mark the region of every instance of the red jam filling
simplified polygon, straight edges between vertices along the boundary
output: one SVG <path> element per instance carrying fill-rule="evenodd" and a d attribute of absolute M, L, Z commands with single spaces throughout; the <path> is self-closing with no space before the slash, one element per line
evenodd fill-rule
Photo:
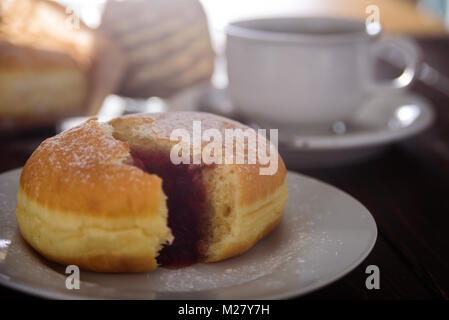
<path fill-rule="evenodd" d="M 134 165 L 149 173 L 158 175 L 163 181 L 163 191 L 167 197 L 168 217 L 168 224 L 174 236 L 174 242 L 170 245 L 165 245 L 157 258 L 159 264 L 168 268 L 177 268 L 190 265 L 199 261 L 199 242 L 203 236 L 203 225 L 206 220 L 204 216 L 205 208 L 205 192 L 202 182 L 201 165 L 181 164 L 176 165 L 172 163 L 168 153 L 133 150 L 131 152 L 134 161 Z"/>

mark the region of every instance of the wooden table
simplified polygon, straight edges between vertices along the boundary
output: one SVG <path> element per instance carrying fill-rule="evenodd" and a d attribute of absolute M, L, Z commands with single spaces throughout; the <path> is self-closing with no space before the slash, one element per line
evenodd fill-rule
<path fill-rule="evenodd" d="M 345 278 L 326 288 L 308 296 L 307 299 L 337 298 L 390 299 L 414 298 L 425 299 L 430 298 L 449 299 L 449 109 L 449 90 L 446 95 L 418 82 L 413 85 L 413 91 L 426 97 L 434 104 L 436 115 L 436 122 L 430 129 L 413 139 L 397 144 L 381 156 L 368 162 L 342 168 L 334 169 L 306 171 L 304 173 L 328 182 L 349 193 L 363 203 L 373 215 L 378 226 L 379 234 L 376 245 L 367 260 Z M 439 38 L 418 39 L 424 51 L 425 60 L 444 74 L 449 75 L 449 39 Z M 371 264 L 379 266 L 381 277 L 381 290 L 366 290 L 363 284 L 366 278 L 365 267 Z"/>
<path fill-rule="evenodd" d="M 363 163 L 332 169 L 308 170 L 302 172 L 332 184 L 350 194 L 366 206 L 374 216 L 379 230 L 378 240 L 371 254 L 359 267 L 342 279 L 327 287 L 308 295 L 304 299 L 336 298 L 341 299 L 403 299 L 407 298 L 420 299 L 448 299 L 449 295 L 449 96 L 417 82 L 413 87 L 414 91 L 427 97 L 435 106 L 437 117 L 434 126 L 416 138 L 398 144 L 377 158 Z M 54 129 L 43 129 L 38 131 L 0 137 L 2 153 L 0 160 L 0 172 L 22 166 L 31 153 L 41 140 L 56 133 Z M 449 75 L 449 39 L 439 38 L 418 39 L 425 53 L 425 60 L 445 74 Z M 367 290 L 365 286 L 365 268 L 372 263 L 380 268 L 380 290 Z M 0 288 L 0 295 L 12 298 L 28 298 L 29 296 L 4 288 Z"/>

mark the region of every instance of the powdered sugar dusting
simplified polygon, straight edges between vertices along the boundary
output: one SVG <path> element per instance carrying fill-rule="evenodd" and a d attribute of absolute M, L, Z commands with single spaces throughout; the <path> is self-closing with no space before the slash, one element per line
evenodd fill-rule
<path fill-rule="evenodd" d="M 216 155 L 221 158 L 221 163 L 253 164 L 256 166 L 240 166 L 237 170 L 258 170 L 259 166 L 267 166 L 268 159 L 261 162 L 259 151 L 266 149 L 265 153 L 267 157 L 273 152 L 277 156 L 276 146 L 266 139 L 265 135 L 260 135 L 255 130 L 235 121 L 219 116 L 213 114 L 198 112 L 175 112 L 173 113 L 151 113 L 126 116 L 125 119 L 132 121 L 132 126 L 128 129 L 133 137 L 154 140 L 158 139 L 170 141 L 173 145 L 182 142 L 187 144 L 191 149 L 192 158 L 201 158 L 205 149 L 209 155 L 216 152 L 212 150 L 222 148 L 221 155 Z M 189 141 L 183 141 L 184 137 L 177 136 L 182 132 L 187 133 Z M 201 144 L 201 148 L 194 148 L 195 143 L 194 140 L 198 141 L 198 145 Z"/>
<path fill-rule="evenodd" d="M 162 292 L 190 292 L 236 286 L 266 277 L 263 286 L 272 289 L 279 289 L 286 286 L 291 285 L 288 280 L 277 279 L 270 279 L 270 275 L 282 273 L 293 274 L 300 277 L 306 274 L 313 278 L 318 279 L 320 265 L 323 256 L 337 256 L 344 244 L 343 240 L 330 235 L 322 226 L 327 217 L 333 215 L 332 211 L 316 211 L 316 203 L 323 200 L 317 197 L 310 197 L 308 201 L 303 202 L 298 206 L 296 201 L 288 201 L 283 219 L 278 227 L 267 237 L 245 254 L 218 263 L 208 264 L 197 264 L 186 268 L 175 270 L 159 269 L 146 275 L 147 281 L 151 286 Z M 307 191 L 297 184 L 289 186 L 290 194 L 305 199 L 301 194 Z"/>
<path fill-rule="evenodd" d="M 178 129 L 183 129 L 192 132 L 194 121 L 201 121 L 202 130 L 214 129 L 219 130 L 224 137 L 224 130 L 230 128 L 248 128 L 242 124 L 232 120 L 208 113 L 194 112 L 178 112 L 176 113 L 155 114 L 151 116 L 158 120 L 154 124 L 152 130 L 157 137 L 163 139 L 170 139 L 170 136 L 173 130 Z"/>
<path fill-rule="evenodd" d="M 275 230 L 252 249 L 238 257 L 212 264 L 198 264 L 187 268 L 175 270 L 159 269 L 151 272 L 138 274 L 106 274 L 81 271 L 80 290 L 67 290 L 65 286 L 66 276 L 64 267 L 44 260 L 28 246 L 20 235 L 14 213 L 20 171 L 16 170 L 0 175 L 0 238 L 10 244 L 0 250 L 0 282 L 8 281 L 12 286 L 16 283 L 24 288 L 31 286 L 34 292 L 50 297 L 141 299 L 189 299 L 254 299 L 292 296 L 317 288 L 339 277 L 359 263 L 369 251 L 376 239 L 376 227 L 369 212 L 353 199 L 335 189 L 310 179 L 289 173 L 287 178 L 290 194 L 283 220 Z"/>
<path fill-rule="evenodd" d="M 46 140 L 42 145 L 41 148 L 49 153 L 49 160 L 51 165 L 58 168 L 65 165 L 82 169 L 94 166 L 100 163 L 107 163 L 112 160 L 116 160 L 128 152 L 126 145 L 112 137 L 112 127 L 104 123 L 98 123 L 91 120 L 86 123 Z"/>
<path fill-rule="evenodd" d="M 59 172 L 63 172 L 70 171 L 70 175 L 60 175 L 59 180 L 63 183 L 70 183 L 69 179 L 80 181 L 81 183 L 89 181 L 97 166 L 110 164 L 121 163 L 129 156 L 129 148 L 126 143 L 117 140 L 112 137 L 112 127 L 104 123 L 99 123 L 92 119 L 79 126 L 63 132 L 55 136 L 44 141 L 30 158 L 24 171 L 28 175 L 32 177 L 34 191 L 37 196 L 41 187 L 41 183 L 45 183 L 47 176 L 55 175 Z"/>

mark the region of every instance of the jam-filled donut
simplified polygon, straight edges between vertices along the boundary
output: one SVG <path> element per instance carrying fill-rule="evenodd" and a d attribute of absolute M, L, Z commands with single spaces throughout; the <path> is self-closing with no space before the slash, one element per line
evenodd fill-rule
<path fill-rule="evenodd" d="M 277 170 L 272 175 L 260 174 L 261 162 L 240 164 L 195 162 L 175 164 L 170 157 L 171 149 L 180 142 L 169 139 L 173 130 L 181 128 L 192 134 L 194 120 L 201 121 L 202 130 L 213 128 L 224 134 L 225 129 L 248 129 L 244 125 L 225 118 L 205 113 L 185 112 L 133 115 L 114 119 L 108 123 L 100 123 L 93 119 L 44 141 L 35 151 L 25 165 L 21 174 L 16 215 L 22 235 L 31 246 L 49 260 L 65 264 L 74 264 L 83 269 L 104 272 L 141 272 L 155 269 L 158 265 L 175 268 L 199 262 L 215 262 L 243 253 L 274 228 L 280 221 L 288 194 L 286 183 L 286 169 L 276 150 Z M 192 159 L 198 151 L 192 146 Z M 244 157 L 248 156 L 248 148 L 244 148 Z M 208 142 L 203 139 L 201 145 L 205 146 Z"/>

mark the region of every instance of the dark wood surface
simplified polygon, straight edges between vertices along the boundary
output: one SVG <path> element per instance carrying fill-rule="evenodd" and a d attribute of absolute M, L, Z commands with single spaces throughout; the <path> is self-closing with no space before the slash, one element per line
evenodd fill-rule
<path fill-rule="evenodd" d="M 347 192 L 364 204 L 373 215 L 378 225 L 379 235 L 373 251 L 361 265 L 348 275 L 327 287 L 308 295 L 303 299 L 449 299 L 449 96 L 418 82 L 413 85 L 413 91 L 426 97 L 433 103 L 437 115 L 435 124 L 425 132 L 414 138 L 397 144 L 376 158 L 365 162 L 344 167 L 315 170 L 306 170 L 300 171 L 329 183 Z M 27 133 L 0 135 L 1 152 L 0 163 L 0 173 L 22 166 L 31 153 L 43 139 L 56 133 L 54 129 L 44 129 Z M 418 39 L 424 53 L 425 61 L 444 74 L 449 75 L 449 39 L 436 38 Z M 380 290 L 367 290 L 365 286 L 365 268 L 372 264 L 380 268 Z M 19 298 L 27 298 L 30 296 L 0 287 L 0 297 Z"/>

